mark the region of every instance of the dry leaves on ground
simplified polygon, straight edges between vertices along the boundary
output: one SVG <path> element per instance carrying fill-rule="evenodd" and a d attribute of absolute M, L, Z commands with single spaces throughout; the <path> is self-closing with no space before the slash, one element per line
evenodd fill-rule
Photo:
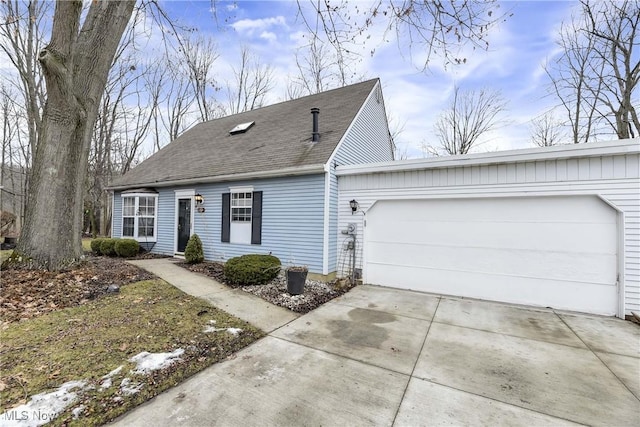
<path fill-rule="evenodd" d="M 151 279 L 152 275 L 132 265 L 126 263 L 123 259 L 102 257 L 89 257 L 85 262 L 69 270 L 58 272 L 52 272 L 44 270 L 10 268 L 1 272 L 0 304 L 0 322 L 5 323 L 15 322 L 21 319 L 32 318 L 55 310 L 78 305 L 107 293 L 110 285 L 122 286 L 132 282 Z"/>

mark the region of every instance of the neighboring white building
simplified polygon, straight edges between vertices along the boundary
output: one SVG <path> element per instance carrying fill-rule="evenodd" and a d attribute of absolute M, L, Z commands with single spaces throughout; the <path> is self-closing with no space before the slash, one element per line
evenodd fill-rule
<path fill-rule="evenodd" d="M 357 225 L 356 268 L 362 268 L 363 282 L 430 292 L 623 317 L 633 311 L 640 312 L 640 139 L 606 142 L 347 166 L 337 167 L 339 190 L 339 230 L 345 230 L 350 222 Z M 349 237 L 338 231 L 338 256 L 345 256 Z M 349 263 L 342 263 L 342 275 L 349 275 Z M 359 207 L 353 214 L 349 202 L 356 201 Z"/>

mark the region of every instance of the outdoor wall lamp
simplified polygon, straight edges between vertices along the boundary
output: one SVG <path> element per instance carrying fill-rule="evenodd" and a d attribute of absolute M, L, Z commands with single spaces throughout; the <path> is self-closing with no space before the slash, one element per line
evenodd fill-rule
<path fill-rule="evenodd" d="M 357 211 L 359 206 L 358 202 L 354 199 L 352 199 L 349 203 L 352 211 L 352 215 Z"/>
<path fill-rule="evenodd" d="M 198 206 L 202 205 L 204 202 L 204 197 L 200 194 L 199 193 L 195 195 L 194 198 L 195 201 Z"/>

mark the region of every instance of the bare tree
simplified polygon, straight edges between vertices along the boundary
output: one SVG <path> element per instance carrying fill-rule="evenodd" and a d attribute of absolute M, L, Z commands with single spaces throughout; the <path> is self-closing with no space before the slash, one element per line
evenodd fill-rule
<path fill-rule="evenodd" d="M 0 168 L 0 211 L 1 215 L 0 232 L 0 236 L 5 236 L 10 232 L 14 232 L 18 221 L 22 215 L 21 211 L 22 205 L 21 201 L 22 195 L 18 184 L 16 181 L 16 176 L 14 168 L 13 142 L 18 136 L 18 126 L 16 118 L 15 92 L 3 85 L 0 85 L 0 116 L 2 120 L 1 129 L 2 150 Z"/>
<path fill-rule="evenodd" d="M 318 37 L 312 34 L 310 43 L 297 50 L 295 57 L 298 74 L 290 80 L 289 89 L 298 96 L 319 93 L 331 87 L 335 87 L 344 86 L 336 77 L 331 68 L 336 62 L 332 61 L 331 54 Z M 296 91 L 296 86 L 300 89 Z"/>
<path fill-rule="evenodd" d="M 273 69 L 268 65 L 261 63 L 258 57 L 251 53 L 247 47 L 241 47 L 240 63 L 238 67 L 233 67 L 234 81 L 227 83 L 227 95 L 228 99 L 225 111 L 228 114 L 235 114 L 261 107 L 268 92 L 273 89 L 274 84 L 273 77 Z"/>
<path fill-rule="evenodd" d="M 165 143 L 177 138 L 180 134 L 195 122 L 196 118 L 191 117 L 192 107 L 195 101 L 189 76 L 184 74 L 180 68 L 171 58 L 167 58 L 167 71 L 169 72 L 170 78 L 162 88 L 166 95 L 159 105 L 164 111 L 163 115 L 161 111 L 159 116 L 167 135 Z M 161 141 L 159 136 L 156 140 Z"/>
<path fill-rule="evenodd" d="M 212 39 L 206 38 L 200 36 L 193 39 L 186 38 L 181 44 L 179 49 L 185 64 L 189 78 L 188 80 L 193 89 L 194 98 L 198 108 L 200 121 L 207 121 L 215 118 L 216 104 L 214 93 L 218 90 L 215 78 L 213 76 L 213 66 L 216 60 L 219 56 L 216 46 Z"/>
<path fill-rule="evenodd" d="M 346 51 L 335 51 L 330 44 L 321 38 L 319 17 L 317 19 L 315 31 L 309 33 L 304 36 L 309 42 L 298 49 L 295 55 L 297 74 L 290 78 L 287 89 L 287 99 L 294 99 L 301 96 L 319 93 L 333 88 L 342 87 L 363 80 L 362 76 L 357 76 L 351 69 L 352 64 L 356 61 L 356 56 Z"/>
<path fill-rule="evenodd" d="M 81 0 L 58 0 L 55 5 L 49 42 L 46 46 L 32 44 L 21 50 L 19 55 L 31 58 L 37 57 L 46 86 L 46 98 L 41 98 L 38 108 L 32 108 L 38 97 L 31 94 L 38 83 L 28 85 L 24 89 L 33 111 L 41 112 L 39 126 L 35 120 L 31 135 L 36 143 L 25 223 L 17 251 L 34 265 L 56 270 L 77 260 L 82 254 L 80 239 L 83 219 L 83 200 L 91 142 L 100 104 L 119 43 L 135 8 L 135 0 L 108 0 L 87 2 L 85 11 Z M 411 46 L 418 44 L 426 49 L 425 66 L 433 54 L 439 54 L 453 62 L 464 62 L 464 58 L 456 58 L 456 50 L 467 40 L 477 46 L 483 46 L 488 28 L 500 19 L 493 0 L 460 2 L 454 0 L 433 2 L 406 1 L 381 3 L 364 13 L 361 25 L 350 25 L 343 9 L 331 5 L 326 1 L 316 3 L 328 39 L 339 56 L 342 52 L 339 45 L 354 40 L 376 20 L 384 17 L 389 21 L 388 29 L 403 32 L 411 41 Z M 270 87 L 270 69 L 264 65 L 253 69 L 254 79 L 239 69 L 238 96 L 233 96 L 236 111 L 259 107 Z M 23 27 L 8 30 L 29 35 L 28 40 L 39 40 L 28 28 L 28 23 L 38 18 L 30 12 L 26 15 L 7 14 L 8 21 L 0 25 L 8 29 L 17 15 Z M 153 0 L 145 0 L 142 5 L 155 5 L 159 17 L 171 26 L 171 22 Z M 180 112 L 189 101 L 185 96 L 188 91 L 178 90 Z M 30 64 L 23 75 L 39 75 L 34 62 Z M 180 127 L 171 123 L 172 134 L 179 132 Z M 17 59 L 14 65 L 21 73 L 21 64 Z M 357 9 L 359 4 L 352 2 L 350 10 Z M 162 34 L 175 36 L 175 32 L 170 30 Z M 33 1 L 26 5 L 47 4 Z"/>
<path fill-rule="evenodd" d="M 139 62 L 136 43 L 135 25 L 130 25 L 117 52 L 101 102 L 94 130 L 92 147 L 89 158 L 88 199 L 85 203 L 89 217 L 90 230 L 93 235 L 101 234 L 106 236 L 110 218 L 111 205 L 104 189 L 113 176 L 124 173 L 129 170 L 139 156 L 141 147 L 151 128 L 152 113 L 155 101 L 154 92 L 147 92 L 146 74 L 157 74 L 158 64 Z"/>
<path fill-rule="evenodd" d="M 450 155 L 459 154 L 466 154 L 480 143 L 480 136 L 494 129 L 499 123 L 500 114 L 505 111 L 507 103 L 497 91 L 484 90 L 463 92 L 455 86 L 449 107 L 443 112 L 434 125 L 441 146 L 435 149 L 436 153 L 441 150 Z"/>
<path fill-rule="evenodd" d="M 51 12 L 51 3 L 47 1 L 41 1 L 35 0 L 27 2 L 17 0 L 0 1 L 0 10 L 3 22 L 0 26 L 0 48 L 10 61 L 18 73 L 19 83 L 26 113 L 29 138 L 30 153 L 35 153 L 36 145 L 41 124 L 41 112 L 45 102 L 45 92 L 43 75 L 37 63 L 37 54 L 44 45 L 45 20 Z"/>
<path fill-rule="evenodd" d="M 607 109 L 602 114 L 621 140 L 640 134 L 640 119 L 634 106 L 639 104 L 640 98 L 634 98 L 634 94 L 640 82 L 640 54 L 634 52 L 634 48 L 640 48 L 640 0 L 627 0 L 619 2 L 597 2 L 581 0 L 583 13 L 587 18 L 587 24 L 586 33 L 595 39 L 596 53 L 606 71 L 602 76 L 604 88 L 599 94 L 598 101 Z"/>
<path fill-rule="evenodd" d="M 104 92 L 110 68 L 123 33 L 133 12 L 135 0 L 92 2 L 85 15 L 82 11 L 82 1 L 60 1 L 56 3 L 50 42 L 38 52 L 37 57 L 45 77 L 47 94 L 34 160 L 24 227 L 16 250 L 30 259 L 34 264 L 51 269 L 57 269 L 75 261 L 82 255 L 81 236 L 83 217 L 84 186 L 93 129 L 97 117 L 100 100 Z"/>
<path fill-rule="evenodd" d="M 567 115 L 573 143 L 588 142 L 597 126 L 597 105 L 596 101 L 602 89 L 602 80 L 597 77 L 603 73 L 603 63 L 595 60 L 595 40 L 591 37 L 584 38 L 581 34 L 581 29 L 587 24 L 583 17 L 573 15 L 570 22 L 563 23 L 560 30 L 557 43 L 562 49 L 562 54 L 555 62 L 546 66 L 545 70 L 551 81 L 554 91 Z"/>
<path fill-rule="evenodd" d="M 640 57 L 637 52 L 640 41 L 638 34 L 640 19 L 639 0 L 628 0 L 617 2 L 597 2 L 582 0 L 579 5 L 579 9 L 569 22 L 563 23 L 559 34 L 558 43 L 562 51 L 561 55 L 546 67 L 555 94 L 566 113 L 574 143 L 587 142 L 602 133 L 614 133 L 620 138 L 628 138 L 640 133 L 640 121 L 635 107 L 639 102 L 637 89 L 640 78 Z"/>
<path fill-rule="evenodd" d="M 543 147 L 560 144 L 564 136 L 562 122 L 556 118 L 555 114 L 551 112 L 547 112 L 541 116 L 534 118 L 531 122 L 531 140 L 536 146 Z"/>

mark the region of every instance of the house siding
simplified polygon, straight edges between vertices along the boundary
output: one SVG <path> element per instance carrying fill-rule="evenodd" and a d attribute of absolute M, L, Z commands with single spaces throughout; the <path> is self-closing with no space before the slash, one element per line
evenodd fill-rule
<path fill-rule="evenodd" d="M 638 190 L 640 186 L 640 154 L 635 153 L 550 160 L 537 160 L 517 162 L 467 166 L 435 167 L 431 166 L 421 170 L 400 170 L 378 173 L 349 173 L 339 177 L 339 229 L 351 222 L 357 222 L 358 243 L 357 264 L 361 268 L 363 224 L 366 212 L 376 200 L 404 199 L 501 197 L 531 195 L 547 196 L 560 195 L 597 195 L 624 213 L 623 235 L 624 263 L 621 280 L 624 280 L 625 298 L 625 314 L 640 310 L 640 196 Z M 355 197 L 362 211 L 352 216 L 347 202 Z M 346 275 L 346 271 L 339 271 L 340 275 Z"/>
<path fill-rule="evenodd" d="M 338 179 L 335 172 L 335 166 L 388 161 L 393 160 L 393 153 L 380 82 L 374 88 L 329 161 L 329 222 L 328 237 L 329 241 L 328 254 L 328 272 L 340 271 L 348 260 L 348 254 L 345 236 L 341 235 L 338 228 Z"/>
<path fill-rule="evenodd" d="M 206 259 L 224 261 L 232 257 L 250 253 L 271 253 L 279 258 L 283 265 L 307 265 L 312 273 L 322 273 L 323 227 L 323 212 L 324 176 L 320 174 L 307 176 L 199 185 L 194 190 L 204 196 L 206 213 L 195 213 L 195 231 L 202 239 Z M 262 220 L 262 243 L 258 245 L 226 243 L 221 243 L 221 222 L 222 194 L 229 192 L 230 187 L 252 186 L 254 191 L 263 191 Z"/>
<path fill-rule="evenodd" d="M 175 188 L 159 188 L 158 193 L 157 240 L 151 249 L 151 252 L 164 255 L 173 255 L 175 242 L 174 239 L 175 217 Z"/>
<path fill-rule="evenodd" d="M 225 261 L 233 257 L 251 253 L 272 254 L 280 258 L 283 265 L 307 265 L 311 272 L 322 273 L 324 186 L 324 174 L 278 178 L 261 180 L 240 181 L 158 189 L 158 215 L 157 242 L 151 249 L 152 253 L 174 255 L 175 203 L 175 191 L 192 190 L 203 195 L 205 212 L 194 212 L 194 233 L 198 234 L 202 240 L 205 259 L 210 260 Z M 230 187 L 241 187 L 252 186 L 254 191 L 263 191 L 262 220 L 262 245 L 226 243 L 221 242 L 221 224 L 222 194 L 230 192 Z M 114 204 L 113 237 L 121 237 L 122 227 L 122 200 L 120 192 L 115 192 Z"/>

